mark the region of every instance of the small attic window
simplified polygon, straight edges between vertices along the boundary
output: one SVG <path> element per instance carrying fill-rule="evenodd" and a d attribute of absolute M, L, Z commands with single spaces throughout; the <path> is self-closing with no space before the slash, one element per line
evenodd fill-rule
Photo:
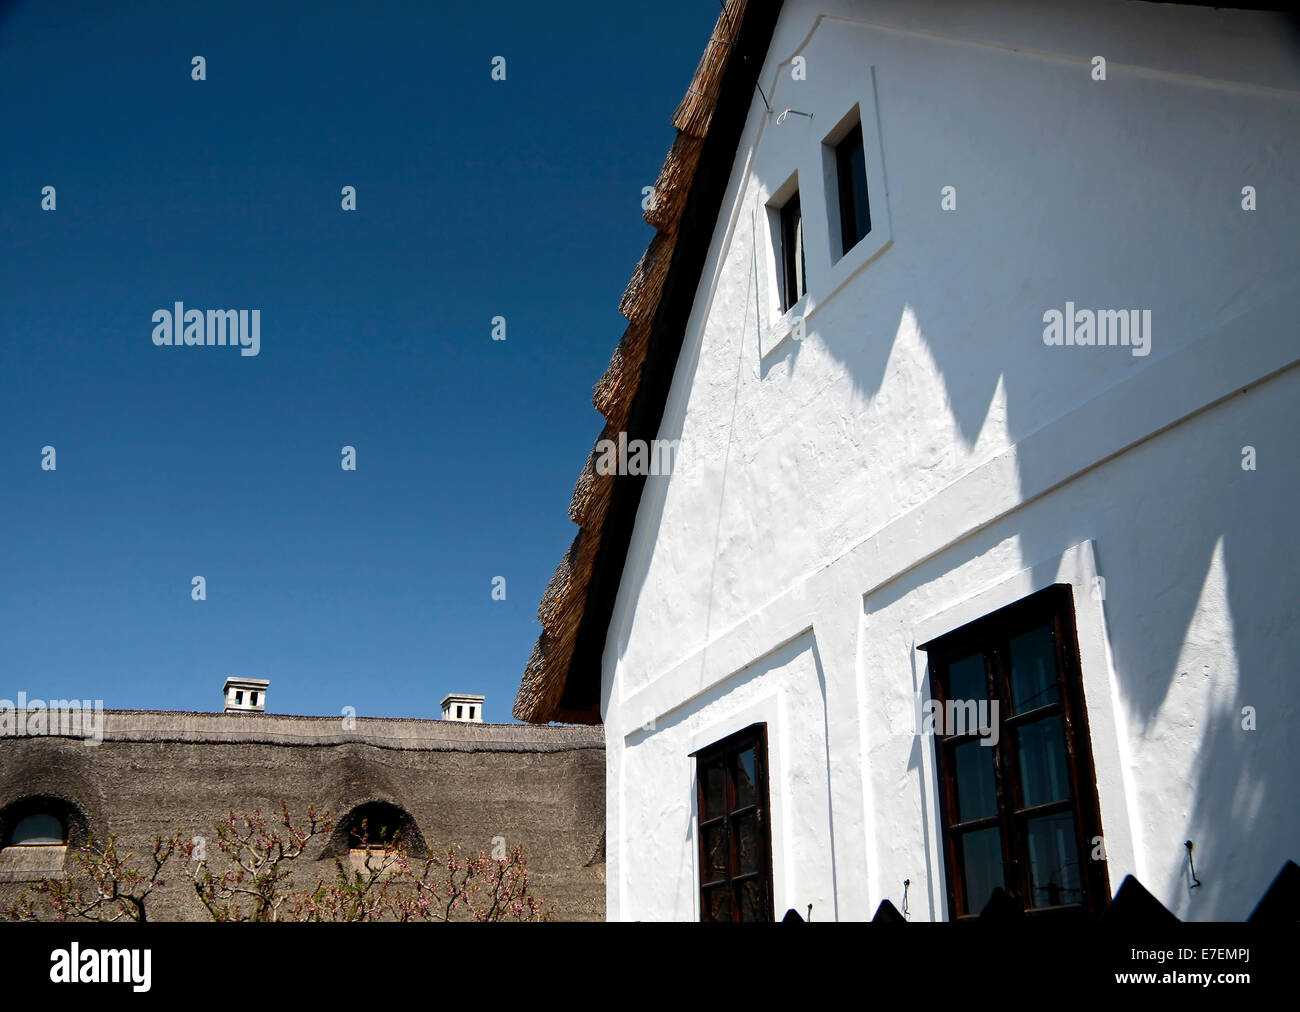
<path fill-rule="evenodd" d="M 806 295 L 808 288 L 806 268 L 805 240 L 798 172 L 793 172 L 785 182 L 772 193 L 765 206 L 775 273 L 774 281 L 775 305 L 778 315 L 786 314 Z"/>
<path fill-rule="evenodd" d="M 469 712 L 469 717 L 471 720 L 475 718 L 475 713 L 476 707 L 470 705 Z"/>
<path fill-rule="evenodd" d="M 874 111 L 875 101 L 866 100 L 852 106 L 823 138 L 821 145 L 823 176 L 827 221 L 827 249 L 831 260 L 832 276 L 828 283 L 832 289 L 883 251 L 891 242 L 890 225 L 879 128 Z"/>
<path fill-rule="evenodd" d="M 243 701 L 243 690 L 235 690 L 235 702 L 242 705 Z"/>
<path fill-rule="evenodd" d="M 258 692 L 254 691 L 250 693 L 250 704 L 256 706 L 258 702 Z"/>

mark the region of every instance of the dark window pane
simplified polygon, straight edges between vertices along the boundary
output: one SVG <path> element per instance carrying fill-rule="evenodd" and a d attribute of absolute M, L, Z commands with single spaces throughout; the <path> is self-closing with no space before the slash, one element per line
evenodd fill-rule
<path fill-rule="evenodd" d="M 701 907 L 703 919 L 707 921 L 731 921 L 730 886 L 725 884 L 720 886 L 715 886 L 705 890 Z"/>
<path fill-rule="evenodd" d="M 739 809 L 755 804 L 757 800 L 755 754 L 752 748 L 737 754 L 734 758 L 735 798 L 735 808 Z"/>
<path fill-rule="evenodd" d="M 1072 814 L 1068 812 L 1028 820 L 1027 832 L 1032 894 L 1031 906 L 1040 907 L 1083 902 L 1081 871 Z"/>
<path fill-rule="evenodd" d="M 871 230 L 862 128 L 859 123 L 836 147 L 836 156 L 841 218 L 842 249 L 845 254 Z"/>
<path fill-rule="evenodd" d="M 997 802 L 994 760 L 994 749 L 976 740 L 957 745 L 953 749 L 956 784 L 957 810 L 953 821 L 957 822 L 997 815 Z"/>
<path fill-rule="evenodd" d="M 850 153 L 850 172 L 853 180 L 854 206 L 857 240 L 868 234 L 871 228 L 866 176 L 865 157 L 860 128 Z"/>
<path fill-rule="evenodd" d="M 1063 722 L 1059 716 L 1050 716 L 1017 728 L 1023 802 L 1027 806 L 1071 798 Z"/>
<path fill-rule="evenodd" d="M 1045 625 L 1010 640 L 1012 714 L 1019 713 L 1059 701 L 1055 653 L 1050 625 Z"/>
<path fill-rule="evenodd" d="M 978 653 L 950 664 L 947 673 L 945 697 L 950 700 L 987 700 L 987 682 L 985 674 L 985 662 L 983 653 Z"/>
<path fill-rule="evenodd" d="M 795 239 L 797 251 L 796 267 L 797 271 L 796 290 L 796 301 L 804 296 L 807 290 L 806 262 L 802 215 L 799 210 L 795 233 Z"/>
<path fill-rule="evenodd" d="M 800 198 L 797 192 L 788 199 L 780 212 L 782 239 L 783 285 L 783 311 L 790 309 L 806 292 L 805 262 Z"/>
<path fill-rule="evenodd" d="M 1005 887 L 1000 829 L 991 828 L 962 834 L 958 842 L 964 876 L 966 906 L 962 914 L 978 914 L 991 897 L 994 888 Z"/>
<path fill-rule="evenodd" d="M 765 805 L 767 792 L 764 724 L 755 724 L 696 753 L 700 816 L 697 825 L 700 836 L 700 916 L 702 920 L 771 920 L 770 842 Z"/>
<path fill-rule="evenodd" d="M 978 916 L 996 886 L 1009 890 L 1028 909 L 1068 908 L 1097 914 L 1104 908 L 1112 891 L 1104 861 L 1090 860 L 1089 847 L 1100 830 L 1086 710 L 1082 698 L 1072 601 L 1068 587 L 1055 585 L 923 646 L 934 658 L 935 695 L 949 702 L 998 703 L 1000 739 L 985 755 L 981 738 L 954 737 L 952 724 L 935 744 L 943 803 L 943 830 L 952 916 Z"/>
<path fill-rule="evenodd" d="M 713 825 L 703 829 L 704 838 L 705 865 L 702 871 L 702 881 L 707 882 L 718 881 L 727 878 L 728 868 L 727 863 L 728 859 L 725 826 L 723 820 Z"/>
<path fill-rule="evenodd" d="M 707 820 L 725 814 L 725 769 L 721 763 L 717 762 L 704 767 L 699 771 L 703 782 L 704 810 L 700 814 L 701 820 Z"/>
<path fill-rule="evenodd" d="M 756 811 L 734 819 L 733 828 L 737 842 L 739 866 L 738 874 L 742 874 L 759 871 L 761 848 L 760 825 Z"/>

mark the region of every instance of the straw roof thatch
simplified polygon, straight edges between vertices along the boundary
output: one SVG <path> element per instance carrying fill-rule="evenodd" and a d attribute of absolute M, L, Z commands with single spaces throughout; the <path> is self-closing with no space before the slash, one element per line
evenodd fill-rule
<path fill-rule="evenodd" d="M 659 174 L 644 218 L 658 230 L 636 267 L 618 308 L 629 324 L 593 394 L 593 404 L 608 422 L 598 439 L 615 439 L 623 431 L 630 438 L 655 438 L 662 413 L 667 381 L 681 344 L 680 313 L 665 313 L 665 294 L 675 271 L 685 279 L 676 295 L 677 302 L 693 293 L 722 199 L 719 181 L 725 183 L 753 87 L 780 5 L 772 0 L 726 0 L 692 81 L 672 120 L 678 132 Z M 537 612 L 543 629 L 526 667 L 513 710 L 518 719 L 530 722 L 598 723 L 599 658 L 643 480 L 636 477 L 596 474 L 594 446 L 575 486 L 568 514 L 580 529 L 549 584 Z M 570 677 L 576 652 L 585 638 L 584 691 L 575 695 Z M 725 90 L 730 121 L 725 136 L 709 135 Z M 701 185 L 702 163 L 712 155 L 708 186 Z"/>

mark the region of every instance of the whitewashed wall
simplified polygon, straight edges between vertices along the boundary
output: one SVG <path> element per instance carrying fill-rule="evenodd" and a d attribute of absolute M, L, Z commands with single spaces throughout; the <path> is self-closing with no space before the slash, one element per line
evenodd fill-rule
<path fill-rule="evenodd" d="M 602 709 L 608 732 L 608 916 L 612 919 L 694 919 L 697 902 L 691 751 L 760 718 L 770 723 L 776 912 L 813 903 L 815 920 L 866 918 L 910 877 L 913 918 L 946 918 L 931 742 L 916 735 L 915 702 L 928 693 L 922 642 L 1053 582 L 1073 582 L 1111 888 L 1131 871 L 1184 919 L 1245 917 L 1285 858 L 1300 858 L 1300 809 L 1293 796 L 1300 617 L 1296 592 L 1300 329 L 1295 321 L 1300 235 L 1300 43 L 1272 15 L 1147 4 L 786 3 L 760 79 L 773 108 L 813 113 L 776 123 L 755 96 L 659 435 L 684 440 L 683 466 L 647 485 L 605 652 Z M 820 142 L 857 102 L 864 115 L 874 230 L 862 249 L 833 264 Z M 809 288 L 802 341 L 779 312 L 765 204 L 797 170 L 807 234 Z M 1044 345 L 1044 312 L 1076 307 L 1152 310 L 1152 351 Z M 1201 889 L 1186 889 L 1184 839 L 1194 839 Z M 940 210 L 942 187 L 956 187 L 957 210 Z M 1257 710 L 1258 730 L 1241 730 L 1240 708 Z M 1256 447 L 1257 471 L 1242 471 L 1242 446 Z M 1241 210 L 1245 185 L 1257 190 L 1258 210 Z M 1091 79 L 1095 55 L 1107 58 L 1106 81 Z M 805 57 L 807 80 L 791 79 L 793 57 Z"/>

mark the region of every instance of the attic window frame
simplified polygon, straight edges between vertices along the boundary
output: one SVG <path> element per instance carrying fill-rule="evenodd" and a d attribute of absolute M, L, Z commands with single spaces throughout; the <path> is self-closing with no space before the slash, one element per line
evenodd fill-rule
<path fill-rule="evenodd" d="M 776 295 L 775 310 L 783 320 L 798 315 L 798 307 L 806 301 L 808 293 L 807 248 L 807 232 L 797 170 L 775 192 L 765 204 L 775 277 Z M 797 220 L 791 220 L 796 209 L 798 213 Z M 798 290 L 792 297 L 792 287 Z"/>
<path fill-rule="evenodd" d="M 824 290 L 814 293 L 818 305 L 828 300 L 851 278 L 885 251 L 892 244 L 892 226 L 889 211 L 883 147 L 877 110 L 875 67 L 871 67 L 866 91 L 835 121 L 835 125 L 824 135 L 820 147 L 827 226 L 826 240 L 831 269 Z M 866 200 L 867 231 L 849 245 L 842 198 L 841 161 L 845 143 L 856 133 L 860 133 L 862 150 L 863 187 Z"/>
<path fill-rule="evenodd" d="M 827 203 L 831 216 L 831 235 L 835 233 L 834 220 L 838 218 L 839 245 L 832 244 L 832 263 L 837 262 L 872 233 L 871 186 L 867 174 L 867 154 L 859 105 L 855 106 L 823 141 L 823 157 L 827 160 L 826 175 L 830 176 L 831 162 L 834 169 L 834 186 L 827 186 Z M 858 232 L 858 211 L 865 211 L 865 230 Z"/>

